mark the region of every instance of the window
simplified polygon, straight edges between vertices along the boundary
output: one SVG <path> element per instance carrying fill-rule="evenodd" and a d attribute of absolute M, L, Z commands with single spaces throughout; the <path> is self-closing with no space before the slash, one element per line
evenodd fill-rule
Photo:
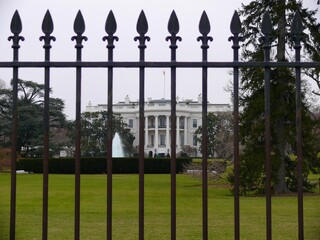
<path fill-rule="evenodd" d="M 164 134 L 160 134 L 160 145 L 165 146 L 165 135 Z"/>
<path fill-rule="evenodd" d="M 152 118 L 149 120 L 148 127 L 149 128 L 154 128 L 155 126 L 155 120 L 156 119 Z"/>
<path fill-rule="evenodd" d="M 185 118 L 179 118 L 179 129 L 184 129 L 185 125 L 184 127 L 185 123 L 184 125 L 185 121 Z"/>
<path fill-rule="evenodd" d="M 129 128 L 133 128 L 133 119 L 130 119 L 129 118 L 128 123 Z"/>
<path fill-rule="evenodd" d="M 160 117 L 159 118 L 159 128 L 165 128 L 166 126 L 166 118 L 162 116 Z"/>
<path fill-rule="evenodd" d="M 198 127 L 197 124 L 197 119 L 193 119 L 192 125 L 193 123 L 193 128 L 197 128 Z"/>
<path fill-rule="evenodd" d="M 185 145 L 184 140 L 184 134 L 181 134 L 180 137 L 180 145 L 183 146 Z"/>

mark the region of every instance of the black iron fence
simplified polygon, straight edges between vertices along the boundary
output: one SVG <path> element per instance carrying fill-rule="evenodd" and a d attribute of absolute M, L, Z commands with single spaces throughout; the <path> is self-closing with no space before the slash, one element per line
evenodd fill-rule
<path fill-rule="evenodd" d="M 202 123 L 203 129 L 202 136 L 202 173 L 202 239 L 208 239 L 208 187 L 207 164 L 208 155 L 207 148 L 207 114 L 208 68 L 233 68 L 233 88 L 234 96 L 233 100 L 234 132 L 234 239 L 240 239 L 239 177 L 239 95 L 239 68 L 244 67 L 255 67 L 264 69 L 265 93 L 265 136 L 266 212 L 266 238 L 270 240 L 272 236 L 271 203 L 271 144 L 270 115 L 270 73 L 272 67 L 281 67 L 294 68 L 296 75 L 296 121 L 298 189 L 298 234 L 300 240 L 304 239 L 303 209 L 302 166 L 301 105 L 301 68 L 309 68 L 320 67 L 320 62 L 300 62 L 302 25 L 299 13 L 297 12 L 292 23 L 292 33 L 294 37 L 295 61 L 291 62 L 271 62 L 270 57 L 272 24 L 268 13 L 264 14 L 261 31 L 265 58 L 263 62 L 239 62 L 239 53 L 241 37 L 241 23 L 237 12 L 234 13 L 231 23 L 231 31 L 232 35 L 228 40 L 232 42 L 233 60 L 228 62 L 214 62 L 208 61 L 208 43 L 213 39 L 208 35 L 210 31 L 210 23 L 204 11 L 199 24 L 200 37 L 196 40 L 201 41 L 202 61 L 181 62 L 176 60 L 177 43 L 182 40 L 179 35 L 179 22 L 174 10 L 171 15 L 168 24 L 168 30 L 170 34 L 166 39 L 170 45 L 171 57 L 170 61 L 145 61 L 146 42 L 151 39 L 146 35 L 148 31 L 148 22 L 142 10 L 137 23 L 137 31 L 139 35 L 134 40 L 139 42 L 139 61 L 113 61 L 114 42 L 119 40 L 115 34 L 118 26 L 111 10 L 105 24 L 106 36 L 102 39 L 107 42 L 108 57 L 107 61 L 82 61 L 82 43 L 88 39 L 83 35 L 85 30 L 85 22 L 80 11 L 75 18 L 74 29 L 76 35 L 71 39 L 76 42 L 76 61 L 50 61 L 51 42 L 56 39 L 51 35 L 53 31 L 53 23 L 49 10 L 45 15 L 42 26 L 43 35 L 40 39 L 44 44 L 45 57 L 44 61 L 33 62 L 29 61 L 19 61 L 19 42 L 24 39 L 20 34 L 22 30 L 22 22 L 16 10 L 11 23 L 11 31 L 14 35 L 8 38 L 13 44 L 13 60 L 0 62 L 0 68 L 13 68 L 13 97 L 12 138 L 11 181 L 10 230 L 10 239 L 15 239 L 16 214 L 16 179 L 18 104 L 18 81 L 20 68 L 44 68 L 45 93 L 44 100 L 44 149 L 43 172 L 43 196 L 42 239 L 48 239 L 48 187 L 49 131 L 49 104 L 50 72 L 51 68 L 76 68 L 76 118 L 75 187 L 74 238 L 80 240 L 80 146 L 81 132 L 80 128 L 81 104 L 81 74 L 83 68 L 103 68 L 107 70 L 108 92 L 108 119 L 111 119 L 113 100 L 113 69 L 118 68 L 139 68 L 139 239 L 144 239 L 144 142 L 144 118 L 145 68 L 170 68 L 171 72 L 171 170 L 171 239 L 176 239 L 176 127 L 176 68 L 202 68 Z M 107 162 L 107 222 L 106 231 L 107 239 L 112 239 L 112 147 L 112 121 L 108 121 Z"/>

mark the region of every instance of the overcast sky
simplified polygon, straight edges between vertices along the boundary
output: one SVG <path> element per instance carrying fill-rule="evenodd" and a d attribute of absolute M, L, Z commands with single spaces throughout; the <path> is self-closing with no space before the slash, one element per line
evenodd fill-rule
<path fill-rule="evenodd" d="M 102 61 L 107 59 L 106 43 L 102 41 L 102 37 L 106 35 L 104 28 L 106 17 L 111 9 L 114 13 L 118 27 L 115 35 L 119 37 L 119 41 L 115 42 L 114 61 L 137 61 L 139 56 L 138 43 L 133 40 L 136 35 L 136 23 L 141 10 L 145 12 L 149 26 L 149 30 L 147 34 L 152 40 L 147 42 L 146 61 L 170 61 L 170 54 L 169 43 L 164 40 L 169 34 L 167 30 L 167 23 L 172 10 L 176 12 L 180 25 L 180 31 L 178 35 L 182 37 L 182 42 L 178 42 L 177 61 L 201 61 L 201 44 L 196 40 L 199 35 L 198 25 L 202 12 L 206 11 L 211 23 L 211 36 L 215 39 L 210 44 L 208 57 L 210 61 L 232 61 L 232 43 L 227 41 L 231 34 L 229 28 L 231 19 L 234 11 L 241 7 L 241 3 L 248 3 L 249 0 L 168 0 L 155 1 L 147 0 L 47 0 L 0 0 L 0 61 L 12 61 L 12 55 L 11 43 L 6 39 L 12 35 L 10 31 L 10 24 L 12 16 L 15 10 L 19 11 L 23 26 L 21 35 L 25 37 L 25 41 L 21 42 L 20 55 L 20 60 L 29 61 L 42 61 L 44 57 L 43 42 L 39 42 L 39 37 L 43 35 L 41 31 L 42 20 L 47 9 L 51 12 L 54 24 L 54 31 L 52 35 L 56 37 L 56 42 L 52 42 L 51 59 L 55 61 L 74 61 L 76 56 L 75 43 L 70 38 L 74 36 L 73 25 L 76 14 L 80 8 L 85 21 L 86 29 L 84 35 L 88 37 L 88 41 L 83 43 L 83 60 L 90 61 Z M 90 100 L 93 105 L 107 103 L 107 78 L 105 69 L 84 69 L 82 87 L 82 111 Z M 75 69 L 52 69 L 51 82 L 54 97 L 62 98 L 65 102 L 67 118 L 74 118 L 75 112 Z M 137 100 L 139 95 L 138 69 L 114 69 L 114 102 L 123 101 L 127 94 L 131 100 Z M 154 99 L 170 97 L 170 69 L 158 69 L 146 69 L 146 87 L 145 98 L 151 97 Z M 201 70 L 193 69 L 177 69 L 177 95 L 182 99 L 196 99 L 201 92 Z M 228 73 L 228 69 L 210 69 L 209 74 L 209 102 L 214 103 L 230 103 L 230 94 L 223 89 L 232 78 Z M 22 79 L 43 83 L 43 69 L 21 69 L 18 76 Z M 0 79 L 5 80 L 8 86 L 12 75 L 12 69 L 0 69 Z M 315 0 L 304 0 L 307 4 L 315 6 Z"/>

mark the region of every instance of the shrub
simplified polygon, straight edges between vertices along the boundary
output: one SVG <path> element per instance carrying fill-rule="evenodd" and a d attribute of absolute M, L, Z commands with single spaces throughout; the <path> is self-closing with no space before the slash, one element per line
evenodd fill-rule
<path fill-rule="evenodd" d="M 81 158 L 81 162 L 80 165 L 81 169 L 81 173 L 86 174 L 99 174 L 107 172 L 107 161 L 106 157 L 89 157 L 87 158 Z M 118 174 L 139 173 L 139 158 L 113 158 L 112 165 L 113 173 Z M 75 162 L 74 158 L 49 158 L 49 173 L 69 174 L 73 174 L 75 170 Z M 145 158 L 145 173 L 170 173 L 170 159 L 166 158 Z M 43 173 L 43 158 L 21 158 L 17 163 L 17 169 L 35 173 Z M 192 161 L 188 158 L 177 158 L 177 165 L 176 172 L 179 173 L 183 172 L 183 166 Z"/>

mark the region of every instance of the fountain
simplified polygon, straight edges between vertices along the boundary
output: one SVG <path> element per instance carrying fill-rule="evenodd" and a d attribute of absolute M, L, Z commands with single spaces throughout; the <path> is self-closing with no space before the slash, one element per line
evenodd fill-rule
<path fill-rule="evenodd" d="M 121 139 L 119 134 L 116 132 L 112 142 L 112 157 L 124 157 L 124 153 Z"/>

